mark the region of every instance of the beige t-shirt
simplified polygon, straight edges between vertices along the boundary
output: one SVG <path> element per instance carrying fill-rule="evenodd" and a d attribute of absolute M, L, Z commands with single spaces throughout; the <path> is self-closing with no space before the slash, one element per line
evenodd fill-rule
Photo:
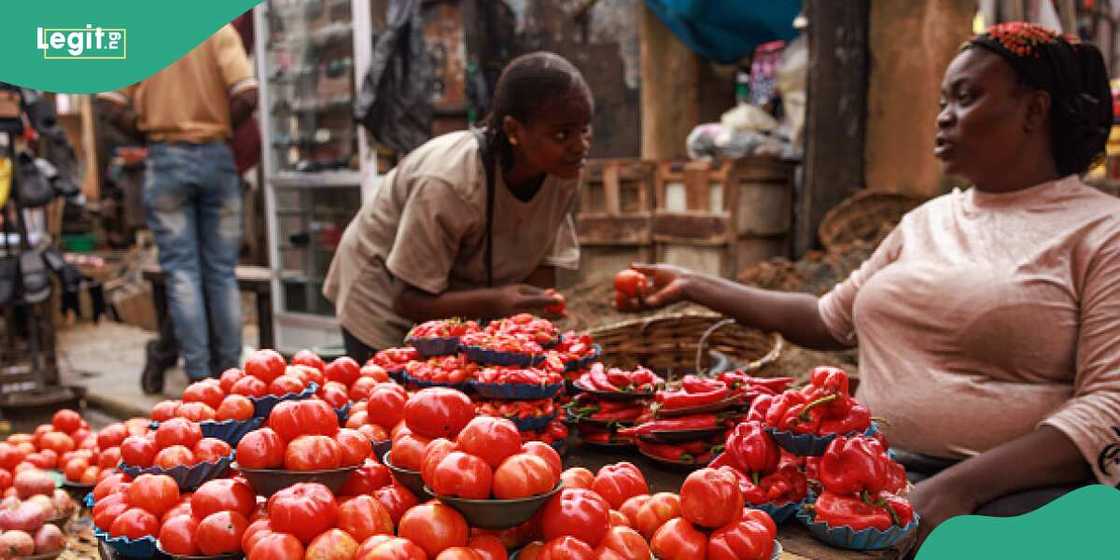
<path fill-rule="evenodd" d="M 393 312 L 393 302 L 406 284 L 432 294 L 486 287 L 485 247 L 486 181 L 477 141 L 468 130 L 439 136 L 413 151 L 383 178 L 381 186 L 346 228 L 325 282 L 324 295 L 334 303 L 340 324 L 365 344 L 381 349 L 400 345 L 412 322 Z M 548 175 L 538 192 L 526 203 L 516 198 L 504 184 L 499 167 L 496 179 L 493 233 L 494 286 L 523 282 L 540 265 L 577 270 L 580 256 L 571 215 L 577 201 L 578 180 L 561 180 Z"/>
<path fill-rule="evenodd" d="M 203 143 L 231 138 L 230 100 L 236 93 L 258 86 L 238 32 L 228 23 L 181 58 L 147 79 L 117 91 L 103 93 L 98 95 L 125 105 L 131 103 L 139 118 L 138 127 L 151 141 Z"/>
<path fill-rule="evenodd" d="M 940 196 L 909 213 L 863 266 L 819 301 L 819 312 L 836 339 L 859 344 L 861 382 L 857 397 L 890 423 L 884 429 L 893 446 L 936 456 L 964 459 L 1024 435 L 1045 424 L 1062 431 L 1076 444 L 1102 483 L 1120 483 L 1120 465 L 1110 459 L 1120 432 L 1120 200 L 1099 192 L 1072 176 L 1012 193 L 992 194 L 971 189 Z"/>

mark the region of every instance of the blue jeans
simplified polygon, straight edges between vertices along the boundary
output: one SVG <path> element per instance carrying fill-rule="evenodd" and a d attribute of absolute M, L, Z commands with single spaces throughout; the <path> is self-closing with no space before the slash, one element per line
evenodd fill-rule
<path fill-rule="evenodd" d="M 150 145 L 143 195 L 148 227 L 153 232 L 159 251 L 159 263 L 167 278 L 169 311 L 185 364 L 185 370 L 190 379 L 199 379 L 238 365 L 241 350 L 242 326 L 240 296 L 235 274 L 242 236 L 242 202 L 241 187 L 230 148 L 223 142 L 205 144 L 157 143 Z"/>

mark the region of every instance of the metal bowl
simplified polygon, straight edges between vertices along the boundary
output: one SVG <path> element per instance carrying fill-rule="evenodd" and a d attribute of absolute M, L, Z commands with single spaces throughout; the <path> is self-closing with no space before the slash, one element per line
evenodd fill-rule
<path fill-rule="evenodd" d="M 358 469 L 358 465 L 343 467 L 335 469 L 312 471 L 294 471 L 274 469 L 256 469 L 240 468 L 235 462 L 233 468 L 239 471 L 257 494 L 266 498 L 285 488 L 298 483 L 318 483 L 322 484 L 335 493 L 344 486 L 351 473 Z"/>
<path fill-rule="evenodd" d="M 420 471 L 405 469 L 393 465 L 391 461 L 391 452 L 386 452 L 383 456 L 382 462 L 391 472 L 395 480 L 411 492 L 422 502 L 431 497 L 424 484 Z"/>
<path fill-rule="evenodd" d="M 434 495 L 426 486 L 425 491 L 433 495 L 439 500 L 460 512 L 471 527 L 476 527 L 489 530 L 502 530 L 518 526 L 529 520 L 557 493 L 564 487 L 562 481 L 547 493 L 526 498 L 506 500 L 492 499 L 467 499 L 455 497 Z"/>

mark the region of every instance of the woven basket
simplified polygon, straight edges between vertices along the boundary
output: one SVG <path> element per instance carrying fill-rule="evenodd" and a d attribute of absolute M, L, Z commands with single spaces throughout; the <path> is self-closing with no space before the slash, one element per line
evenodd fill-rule
<path fill-rule="evenodd" d="M 603 349 L 603 362 L 611 366 L 631 369 L 641 364 L 663 375 L 676 377 L 687 372 L 705 371 L 713 364 L 712 350 L 728 357 L 738 367 L 751 371 L 759 370 L 775 362 L 780 356 L 783 344 L 782 338 L 776 334 L 769 335 L 757 330 L 747 328 L 717 314 L 703 313 L 678 313 L 626 321 L 592 329 L 589 333 Z"/>
<path fill-rule="evenodd" d="M 826 248 L 861 240 L 877 245 L 897 224 L 905 214 L 922 203 L 922 199 L 901 194 L 875 190 L 862 190 L 828 211 L 823 218 L 818 229 L 818 235 L 822 244 Z"/>

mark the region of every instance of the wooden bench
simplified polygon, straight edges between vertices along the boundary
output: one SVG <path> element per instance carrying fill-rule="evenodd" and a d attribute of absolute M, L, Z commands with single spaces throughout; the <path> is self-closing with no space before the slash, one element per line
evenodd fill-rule
<path fill-rule="evenodd" d="M 166 274 L 155 263 L 142 268 L 142 277 L 152 285 L 152 294 L 155 306 L 159 337 L 146 345 L 147 356 L 142 378 L 142 389 L 148 393 L 158 393 L 162 391 L 164 371 L 177 363 L 179 355 L 179 347 L 168 311 L 166 284 Z M 243 292 L 250 292 L 255 295 L 256 303 L 259 344 L 261 348 L 274 348 L 274 339 L 271 300 L 271 272 L 268 268 L 256 266 L 238 266 L 235 271 L 239 289 Z"/>

